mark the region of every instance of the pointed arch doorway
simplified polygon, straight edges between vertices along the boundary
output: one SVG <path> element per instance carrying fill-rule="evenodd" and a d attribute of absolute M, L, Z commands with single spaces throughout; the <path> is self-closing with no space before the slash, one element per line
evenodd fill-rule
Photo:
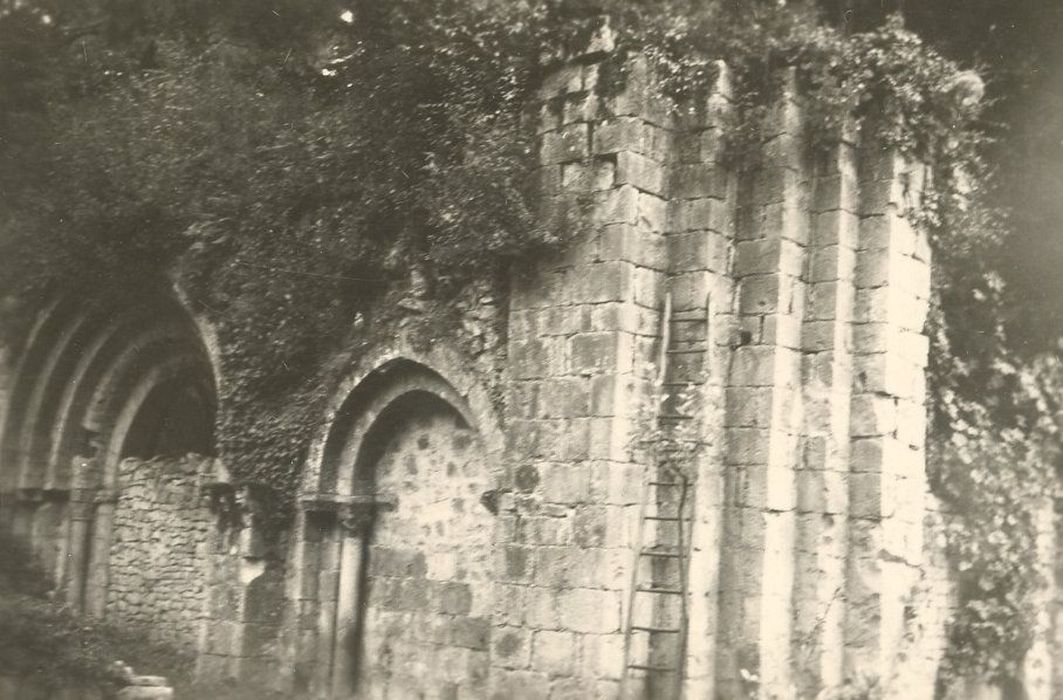
<path fill-rule="evenodd" d="M 493 492 L 492 456 L 462 397 L 440 376 L 418 364 L 405 363 L 364 381 L 343 406 L 326 443 L 318 499 L 335 503 L 335 514 L 322 561 L 325 585 L 336 589 L 320 591 L 319 622 L 324 654 L 319 654 L 319 685 L 336 698 L 479 697 L 486 694 L 494 591 L 492 571 L 495 523 Z"/>

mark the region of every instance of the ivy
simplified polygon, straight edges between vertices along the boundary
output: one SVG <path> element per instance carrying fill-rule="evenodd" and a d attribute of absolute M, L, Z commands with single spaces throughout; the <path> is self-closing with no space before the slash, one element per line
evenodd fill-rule
<path fill-rule="evenodd" d="M 940 681 L 946 685 L 955 677 L 979 677 L 1001 685 L 1017 678 L 1024 655 L 1031 644 L 1037 591 L 1052 582 L 1045 580 L 1036 549 L 1039 517 L 1059 499 L 1060 431 L 1063 414 L 1063 367 L 1056 356 L 1022 360 L 1017 343 L 1007 334 L 1003 281 L 991 262 L 999 259 L 1007 235 L 1002 212 L 983 206 L 988 197 L 976 189 L 943 211 L 935 255 L 934 303 L 929 325 L 931 348 L 929 372 L 931 419 L 928 468 L 932 484 L 947 506 L 945 539 L 958 582 L 959 606 L 949 625 L 950 645 Z"/>
<path fill-rule="evenodd" d="M 662 99 L 685 111 L 712 88 L 721 58 L 733 73 L 735 110 L 725 135 L 733 162 L 748 163 L 755 154 L 787 68 L 794 69 L 814 144 L 828 144 L 843 127 L 865 132 L 936 170 L 921 199 L 920 222 L 931 228 L 937 257 L 931 355 L 932 480 L 951 506 L 948 546 L 963 569 L 963 604 L 952 629 L 954 673 L 1012 674 L 1028 640 L 1033 502 L 1052 493 L 1059 371 L 1051 363 L 1019 364 L 1003 324 L 1000 278 L 990 264 L 1005 238 L 1007 218 L 978 204 L 993 178 L 983 162 L 984 130 L 979 122 L 980 82 L 892 20 L 874 31 L 849 35 L 825 25 L 812 4 L 678 0 L 537 0 L 515 3 L 403 0 L 341 4 L 326 0 L 204 0 L 186 3 L 83 4 L 63 11 L 28 2 L 0 16 L 0 191 L 0 288 L 26 296 L 57 285 L 126 290 L 160 275 L 176 273 L 196 308 L 216 324 L 223 348 L 219 427 L 220 450 L 233 470 L 289 491 L 334 377 L 409 301 L 453 314 L 476 285 L 498 288 L 508 266 L 562 246 L 580 231 L 579 207 L 550 220 L 537 210 L 534 94 L 544 72 L 603 30 L 612 34 L 616 47 L 603 65 L 602 93 L 623 89 L 631 55 L 646 56 Z M 425 319 L 421 333 L 427 341 L 449 331 Z"/>

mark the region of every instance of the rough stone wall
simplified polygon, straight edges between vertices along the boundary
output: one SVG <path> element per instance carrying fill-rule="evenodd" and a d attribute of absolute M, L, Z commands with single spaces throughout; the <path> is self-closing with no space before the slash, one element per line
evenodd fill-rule
<path fill-rule="evenodd" d="M 483 697 L 486 693 L 493 598 L 493 541 L 494 517 L 479 500 L 489 486 L 478 436 L 453 411 L 427 406 L 414 410 L 407 421 L 391 438 L 375 469 L 379 491 L 397 498 L 395 509 L 379 514 L 367 552 L 368 564 L 363 632 L 365 640 L 360 667 L 360 686 L 365 697 Z"/>
<path fill-rule="evenodd" d="M 119 464 L 119 492 L 115 509 L 113 538 L 110 553 L 110 578 L 107 594 L 107 614 L 121 620 L 149 624 L 159 639 L 190 651 L 196 650 L 205 607 L 209 544 L 214 522 L 207 496 L 202 486 L 213 460 L 194 455 L 171 459 L 159 458 L 148 461 L 127 458 Z"/>

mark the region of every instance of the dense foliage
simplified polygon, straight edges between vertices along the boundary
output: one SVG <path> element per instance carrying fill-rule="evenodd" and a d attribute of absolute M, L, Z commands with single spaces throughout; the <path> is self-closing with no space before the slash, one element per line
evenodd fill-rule
<path fill-rule="evenodd" d="M 1015 676 L 1029 642 L 1036 610 L 1032 597 L 1038 587 L 1051 583 L 1036 556 L 1037 521 L 1058 497 L 1062 383 L 1057 344 L 1061 331 L 1059 299 L 1062 292 L 1055 270 L 1063 259 L 1063 204 L 1057 195 L 1063 171 L 1063 144 L 1058 137 L 1061 126 L 1063 7 L 1056 3 L 940 0 L 912 5 L 906 13 L 911 24 L 946 54 L 978 63 L 986 80 L 986 106 L 977 131 L 982 135 L 971 190 L 962 205 L 948 208 L 942 227 L 955 233 L 935 250 L 935 310 L 929 327 L 932 339 L 930 378 L 932 405 L 930 477 L 953 511 L 946 526 L 952 557 L 959 571 L 961 605 L 952 621 L 949 666 L 955 673 L 977 672 L 1002 683 Z"/>
<path fill-rule="evenodd" d="M 983 198 L 1008 212 L 1004 246 L 996 252 L 995 268 L 1006 284 L 1002 299 L 1004 318 L 1013 337 L 1012 348 L 1026 355 L 1054 348 L 1063 330 L 1063 278 L 1056 273 L 1063 261 L 1063 200 L 1057 195 L 1063 187 L 1063 71 L 1063 4 L 1049 0 L 1014 2 L 1003 0 L 934 0 L 930 2 L 906 3 L 908 23 L 945 55 L 978 66 L 986 81 L 986 105 L 980 129 L 986 134 L 986 157 L 996 171 Z"/>
<path fill-rule="evenodd" d="M 128 288 L 179 264 L 189 296 L 217 324 L 225 349 L 219 436 L 233 465 L 283 483 L 292 473 L 320 411 L 329 359 L 372 300 L 406 277 L 408 268 L 433 263 L 433 284 L 445 286 L 448 273 L 481 269 L 554 240 L 526 206 L 529 144 L 519 123 L 523 91 L 533 84 L 534 50 L 507 43 L 505 18 L 456 6 L 442 21 L 410 2 L 392 12 L 366 5 L 345 23 L 338 8 L 292 1 L 286 4 L 231 3 L 178 10 L 164 3 L 121 14 L 104 7 L 97 15 L 52 18 L 41 10 L 18 11 L 4 22 L 13 46 L 46 75 L 24 81 L 42 100 L 24 99 L 6 112 L 9 128 L 6 153 L 18 167 L 5 167 L 6 216 L 3 278 L 5 289 L 118 285 Z"/>
<path fill-rule="evenodd" d="M 1063 424 L 1063 367 L 1053 354 L 1024 360 L 1008 331 L 1004 282 L 994 265 L 999 263 L 1006 234 L 1001 212 L 977 203 L 988 199 L 975 194 L 970 206 L 949 208 L 943 226 L 954 232 L 948 245 L 935 250 L 935 303 L 930 321 L 931 347 L 929 374 L 931 416 L 928 469 L 932 484 L 950 509 L 946 530 L 951 557 L 958 569 L 960 606 L 951 624 L 951 641 L 948 668 L 957 674 L 976 672 L 1001 683 L 1016 676 L 1031 637 L 1036 610 L 1033 593 L 1051 582 L 1036 554 L 1039 520 L 1059 496 L 1060 430 Z"/>
<path fill-rule="evenodd" d="M 818 8 L 800 3 L 582 0 L 524 2 L 229 0 L 225 2 L 149 3 L 112 0 L 73 7 L 27 2 L 0 15 L 0 289 L 32 296 L 58 285 L 134 289 L 145 280 L 176 272 L 193 303 L 216 324 L 223 347 L 218 445 L 234 471 L 289 487 L 337 362 L 412 293 L 415 307 L 435 298 L 443 308 L 473 281 L 494 286 L 514 259 L 562 245 L 578 228 L 578 207 L 551 221 L 536 212 L 533 94 L 542 70 L 607 24 L 617 39 L 605 91 L 623 88 L 627 54 L 647 55 L 665 98 L 678 105 L 708 89 L 721 57 L 734 72 L 738 110 L 727 135 L 735 161 L 748 162 L 784 67 L 795 67 L 817 142 L 831 137 L 847 115 L 903 152 L 933 164 L 938 174 L 923 199 L 922 220 L 932 228 L 938 256 L 932 380 L 935 444 L 932 477 L 956 511 L 948 527 L 950 546 L 965 573 L 964 604 L 953 626 L 955 672 L 1011 675 L 1028 638 L 1033 529 L 1031 504 L 1047 493 L 1055 471 L 1048 446 L 1056 436 L 1054 366 L 1018 363 L 1004 322 L 1009 306 L 995 265 L 1007 239 L 1008 219 L 984 203 L 991 184 L 979 111 L 980 83 L 892 20 L 856 34 L 824 23 Z"/>
<path fill-rule="evenodd" d="M 191 659 L 166 646 L 152 642 L 145 631 L 84 619 L 50 598 L 51 582 L 24 541 L 4 530 L 0 530 L 0 631 L 0 675 L 20 679 L 43 692 L 70 687 L 92 687 L 110 693 L 123 684 L 113 668 L 114 661 L 125 661 L 144 671 L 181 677 L 190 671 Z"/>

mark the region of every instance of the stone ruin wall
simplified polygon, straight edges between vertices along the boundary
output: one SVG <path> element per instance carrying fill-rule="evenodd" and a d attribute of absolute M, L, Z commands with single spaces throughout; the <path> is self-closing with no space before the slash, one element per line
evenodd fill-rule
<path fill-rule="evenodd" d="M 385 439 L 386 447 L 375 467 L 380 490 L 397 496 L 399 508 L 378 518 L 369 549 L 362 631 L 364 638 L 360 684 L 367 697 L 412 697 L 439 694 L 486 696 L 493 607 L 494 556 L 492 552 L 495 518 L 479 502 L 481 494 L 490 488 L 481 445 L 456 412 L 430 405 L 413 407 L 406 423 Z"/>
<path fill-rule="evenodd" d="M 776 105 L 759 166 L 736 169 L 722 158 L 722 133 L 730 103 L 725 65 L 712 96 L 678 117 L 664 112 L 643 66 L 635 65 L 625 93 L 603 99 L 597 92 L 598 64 L 592 61 L 560 68 L 544 84 L 541 163 L 551 208 L 591 191 L 597 230 L 564 255 L 518 281 L 511 303 L 509 350 L 515 498 L 503 516 L 503 546 L 534 565 L 505 581 L 504 637 L 529 650 L 499 673 L 502 693 L 608 695 L 618 692 L 628 582 L 615 571 L 628 571 L 642 466 L 626 449 L 640 419 L 662 343 L 661 311 L 670 297 L 673 367 L 668 378 L 694 390 L 702 450 L 697 463 L 686 690 L 690 696 L 807 696 L 874 669 L 888 697 L 931 697 L 948 598 L 928 585 L 943 578 L 923 529 L 930 497 L 924 471 L 926 337 L 922 333 L 929 297 L 929 244 L 904 216 L 918 192 L 922 168 L 844 133 L 827 153 L 810 160 L 799 98 L 792 90 Z"/>
<path fill-rule="evenodd" d="M 591 198 L 591 231 L 563 253 L 514 274 L 503 344 L 474 359 L 442 338 L 428 350 L 411 343 L 404 326 L 353 366 L 310 449 L 291 530 L 265 528 L 270 500 L 191 459 L 121 463 L 114 519 L 107 613 L 161 622 L 197 650 L 201 676 L 264 679 L 308 693 L 341 696 L 354 683 L 370 696 L 421 691 L 431 697 L 617 697 L 621 689 L 636 537 L 649 455 L 639 448 L 662 390 L 665 412 L 693 426 L 671 434 L 697 447 L 687 470 L 693 482 L 683 692 L 687 698 L 805 698 L 871 672 L 887 698 L 931 698 L 952 594 L 940 537 L 940 510 L 926 483 L 924 441 L 930 251 L 926 237 L 908 219 L 924 170 L 845 130 L 824 153 L 810 154 L 799 95 L 791 88 L 776 105 L 758 160 L 736 165 L 725 158 L 722 135 L 732 107 L 726 65 L 707 99 L 676 114 L 665 112 L 644 63 L 634 62 L 625 91 L 605 96 L 597 85 L 605 44 L 547 74 L 539 96 L 543 217 L 557 216 L 582 199 Z M 412 410 L 392 416 L 386 440 L 373 430 L 392 401 L 411 386 L 451 406 L 427 418 Z M 1043 638 L 1031 663 L 1031 697 L 1052 697 L 1051 621 L 1040 620 Z M 367 435 L 389 446 L 363 466 L 356 448 Z M 488 399 L 492 364 L 502 357 L 501 402 Z M 636 673 L 628 691 L 651 693 L 655 687 Z M 362 468 L 373 475 L 371 491 L 358 491 Z M 344 451 L 330 456 L 328 444 L 339 431 Z M 393 509 L 378 508 L 385 496 L 397 498 Z M 664 389 L 654 387 L 665 357 Z M 7 489 L 8 504 L 23 491 Z"/>
<path fill-rule="evenodd" d="M 212 459 L 189 455 L 176 458 L 127 459 L 119 464 L 118 488 L 109 558 L 110 578 L 107 591 L 106 614 L 124 620 L 151 626 L 154 636 L 191 653 L 196 650 L 205 611 L 208 562 L 215 522 L 204 485 L 211 472 Z"/>

